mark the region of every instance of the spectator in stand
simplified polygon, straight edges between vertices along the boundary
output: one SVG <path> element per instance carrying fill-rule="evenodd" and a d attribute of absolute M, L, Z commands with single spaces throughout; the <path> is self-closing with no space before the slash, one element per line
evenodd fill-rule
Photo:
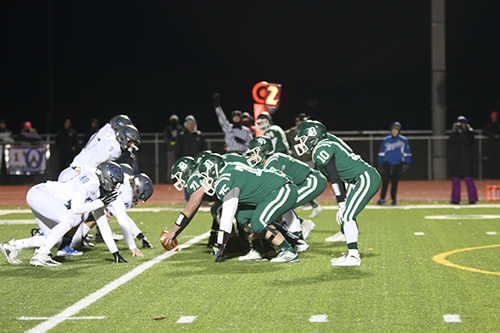
<path fill-rule="evenodd" d="M 40 141 L 42 140 L 40 136 L 37 132 L 35 128 L 33 128 L 31 123 L 30 121 L 26 121 L 22 130 L 18 135 L 17 138 L 18 141 L 29 142 L 33 142 Z"/>
<path fill-rule="evenodd" d="M 176 114 L 172 114 L 169 119 L 169 123 L 164 129 L 163 134 L 165 145 L 165 149 L 167 160 L 167 182 L 172 183 L 171 174 L 171 170 L 172 166 L 176 160 L 175 157 L 175 153 L 174 149 L 175 141 L 176 137 L 179 135 L 183 128 L 179 122 L 179 118 Z"/>
<path fill-rule="evenodd" d="M 99 130 L 99 120 L 96 118 L 92 118 L 90 122 L 90 127 L 85 133 L 82 141 L 82 145 L 85 146 L 88 141 L 89 143 L 90 138 Z"/>
<path fill-rule="evenodd" d="M 12 137 L 12 132 L 6 128 L 6 121 L 5 119 L 1 119 L 0 122 L 0 143 L 13 143 L 14 141 Z"/>
<path fill-rule="evenodd" d="M 448 152 L 449 156 L 448 163 L 450 167 L 450 172 L 452 179 L 452 187 L 451 204 L 459 204 L 461 200 L 461 179 L 463 178 L 467 186 L 469 203 L 474 205 L 478 200 L 477 192 L 473 178 L 474 164 L 473 156 L 474 138 L 474 131 L 464 116 L 459 116 L 453 125 L 452 132 L 449 138 L 449 147 Z"/>
<path fill-rule="evenodd" d="M 185 119 L 184 124 L 184 128 L 181 132 L 176 138 L 175 145 L 175 152 L 176 160 L 182 157 L 188 156 L 195 157 L 199 153 L 207 149 L 206 142 L 203 134 L 197 129 L 197 125 L 195 117 L 191 115 L 187 115 Z M 185 200 L 189 203 L 190 195 L 185 187 L 184 192 Z"/>
<path fill-rule="evenodd" d="M 69 166 L 73 159 L 76 155 L 78 142 L 77 133 L 71 126 L 71 119 L 66 119 L 64 123 L 64 127 L 57 133 L 56 140 L 56 146 L 59 151 L 59 173 L 63 170 Z"/>
<path fill-rule="evenodd" d="M 229 122 L 221 106 L 220 99 L 220 94 L 217 93 L 213 95 L 213 101 L 216 114 L 220 125 L 225 135 L 226 149 L 226 153 L 234 153 L 241 154 L 246 152 L 249 143 L 252 138 L 252 134 L 249 128 L 242 124 L 242 112 L 238 110 L 234 110 L 231 114 L 231 122 Z"/>
<path fill-rule="evenodd" d="M 176 138 L 175 143 L 175 152 L 176 160 L 182 157 L 186 156 L 190 156 L 194 157 L 199 153 L 207 149 L 206 142 L 204 136 L 201 131 L 197 130 L 197 123 L 195 118 L 192 114 L 185 117 L 184 128 L 181 132 Z"/>
<path fill-rule="evenodd" d="M 381 196 L 377 203 L 379 205 L 385 205 L 385 198 L 390 181 L 391 184 L 391 205 L 396 205 L 397 201 L 396 198 L 398 183 L 402 174 L 408 170 L 411 162 L 411 153 L 408 140 L 400 134 L 401 129 L 401 125 L 399 122 L 395 122 L 390 125 L 391 134 L 384 138 L 379 151 L 378 158 L 379 171 L 382 177 L 382 185 Z"/>
<path fill-rule="evenodd" d="M 483 135 L 490 137 L 488 138 L 500 139 L 500 123 L 498 123 L 498 114 L 495 110 L 490 113 L 490 123 L 486 124 L 483 130 Z"/>

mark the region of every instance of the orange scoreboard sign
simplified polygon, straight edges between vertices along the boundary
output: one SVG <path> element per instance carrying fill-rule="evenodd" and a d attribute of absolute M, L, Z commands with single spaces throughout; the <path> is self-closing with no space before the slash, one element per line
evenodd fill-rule
<path fill-rule="evenodd" d="M 252 95 L 255 102 L 254 107 L 254 119 L 257 120 L 257 118 L 263 111 L 267 111 L 271 114 L 278 110 L 279 106 L 280 99 L 281 93 L 281 84 L 271 83 L 265 81 L 257 83 L 252 90 Z M 256 136 L 264 134 L 258 129 L 256 131 Z"/>

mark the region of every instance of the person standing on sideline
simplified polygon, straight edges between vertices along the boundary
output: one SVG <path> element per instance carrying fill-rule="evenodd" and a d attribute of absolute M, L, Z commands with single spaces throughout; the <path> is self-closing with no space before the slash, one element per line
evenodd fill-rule
<path fill-rule="evenodd" d="M 220 125 L 225 135 L 225 141 L 227 146 L 226 151 L 228 153 L 234 153 L 241 154 L 246 151 L 249 143 L 252 138 L 252 134 L 249 128 L 242 124 L 242 112 L 238 110 L 234 110 L 231 114 L 231 122 L 229 122 L 221 106 L 220 99 L 220 93 L 213 94 L 213 102 L 216 114 Z"/>
<path fill-rule="evenodd" d="M 400 134 L 401 130 L 401 124 L 396 121 L 390 125 L 391 134 L 384 138 L 378 154 L 378 168 L 382 178 L 382 186 L 380 199 L 378 200 L 377 205 L 384 205 L 389 182 L 391 183 L 391 205 L 396 205 L 397 203 L 396 198 L 398 183 L 402 174 L 408 170 L 411 162 L 411 152 L 408 140 Z"/>
<path fill-rule="evenodd" d="M 490 140 L 482 140 L 482 179 L 499 179 L 500 173 L 498 166 L 498 160 L 499 162 L 498 153 L 500 150 L 500 124 L 498 121 L 498 114 L 495 110 L 490 113 L 490 122 L 485 125 L 483 129 L 483 135 L 487 137 Z"/>
<path fill-rule="evenodd" d="M 483 135 L 487 136 L 487 137 L 496 139 L 500 139 L 500 123 L 498 123 L 498 113 L 494 111 L 493 110 L 490 114 L 490 123 L 486 124 L 484 128 L 483 129 Z"/>
<path fill-rule="evenodd" d="M 167 161 L 167 182 L 171 182 L 171 168 L 175 161 L 176 161 L 174 148 L 175 144 L 175 138 L 179 135 L 183 128 L 179 122 L 179 118 L 176 114 L 172 114 L 169 119 L 169 124 L 164 128 L 163 135 L 164 140 L 165 144 L 165 149 Z"/>
<path fill-rule="evenodd" d="M 452 132 L 449 138 L 449 150 L 448 148 L 449 157 L 448 161 L 450 168 L 450 174 L 452 178 L 452 187 L 451 204 L 459 204 L 461 200 L 461 179 L 463 178 L 467 186 L 469 203 L 473 204 L 478 201 L 477 190 L 473 179 L 474 165 L 473 155 L 474 139 L 474 130 L 469 124 L 467 119 L 463 116 L 459 116 L 453 125 Z"/>
<path fill-rule="evenodd" d="M 99 129 L 99 120 L 96 118 L 92 118 L 90 122 L 90 126 L 87 131 L 86 131 L 82 140 L 82 145 L 85 145 L 90 139 Z"/>
<path fill-rule="evenodd" d="M 64 127 L 57 133 L 56 140 L 56 145 L 59 151 L 59 173 L 70 165 L 77 152 L 78 139 L 77 138 L 77 133 L 71 126 L 71 119 L 66 119 L 64 123 Z"/>

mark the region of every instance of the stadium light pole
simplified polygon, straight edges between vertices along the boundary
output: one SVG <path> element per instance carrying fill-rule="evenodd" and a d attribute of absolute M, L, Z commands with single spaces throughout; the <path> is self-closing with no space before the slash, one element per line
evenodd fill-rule
<path fill-rule="evenodd" d="M 445 37 L 445 0 L 431 0 L 431 41 L 432 71 L 432 122 L 433 136 L 444 136 L 446 127 L 446 111 L 447 107 L 446 100 L 446 57 L 445 48 L 446 44 Z M 446 140 L 440 139 L 435 139 L 432 146 L 433 150 L 432 156 L 433 176 L 433 180 L 447 180 L 446 163 Z"/>

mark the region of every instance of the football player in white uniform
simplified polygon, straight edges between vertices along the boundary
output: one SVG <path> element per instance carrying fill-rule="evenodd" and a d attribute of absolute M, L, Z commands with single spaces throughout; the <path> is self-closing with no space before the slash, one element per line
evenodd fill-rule
<path fill-rule="evenodd" d="M 27 202 L 34 215 L 37 222 L 42 231 L 42 235 L 16 241 L 12 240 L 0 245 L 1 249 L 11 264 L 18 264 L 22 262 L 17 257 L 18 252 L 24 248 L 38 248 L 29 262 L 34 266 L 60 266 L 61 264 L 51 258 L 51 250 L 61 239 L 77 222 L 76 216 L 82 216 L 91 212 L 102 229 L 109 228 L 106 219 L 104 208 L 119 197 L 117 187 L 124 182 L 123 171 L 119 165 L 113 162 L 105 162 L 98 165 L 97 169 L 82 167 L 80 175 L 66 182 L 59 182 L 49 181 L 32 187 L 27 194 Z M 113 255 L 116 262 L 126 262 L 117 250 L 110 231 L 102 234 L 110 251 Z"/>

